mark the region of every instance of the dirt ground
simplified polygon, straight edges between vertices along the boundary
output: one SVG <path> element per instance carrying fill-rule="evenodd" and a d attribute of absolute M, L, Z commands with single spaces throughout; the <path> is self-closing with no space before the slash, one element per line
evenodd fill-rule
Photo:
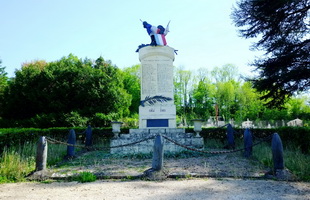
<path fill-rule="evenodd" d="M 64 182 L 56 182 L 48 184 L 40 183 L 27 183 L 5 184 L 0 185 L 0 200 L 48 200 L 72 200 L 77 199 L 81 200 L 88 199 L 113 200 L 159 200 L 163 199 L 167 200 L 222 199 L 234 199 L 277 200 L 293 200 L 291 199 L 305 200 L 310 199 L 310 183 L 292 182 L 265 180 L 217 179 L 210 178 L 206 179 L 169 180 L 159 182 L 135 180 L 137 181 L 98 181 L 90 183 Z"/>
<path fill-rule="evenodd" d="M 211 156 L 206 156 L 183 158 L 164 158 L 164 170 L 168 172 L 169 177 L 202 177 L 225 178 L 260 178 L 271 169 L 262 166 L 257 160 L 244 158 L 241 154 L 235 153 L 233 154 L 227 154 Z M 56 167 L 51 170 L 51 176 L 56 178 L 59 177 L 65 177 L 84 171 L 92 172 L 98 176 L 105 177 L 133 177 L 142 175 L 147 169 L 151 168 L 152 164 L 152 159 L 122 158 L 116 158 L 110 157 L 102 158 L 100 152 L 89 152 L 78 158 L 66 163 L 60 167 Z M 293 179 L 284 179 L 288 181 Z"/>
<path fill-rule="evenodd" d="M 164 169 L 167 170 L 169 177 L 175 177 L 160 181 L 149 181 L 138 179 L 129 181 L 128 177 L 138 176 L 151 167 L 152 159 L 142 159 L 124 158 L 120 159 L 110 158 L 100 158 L 100 152 L 89 152 L 78 158 L 68 162 L 61 166 L 49 169 L 49 175 L 53 178 L 62 178 L 84 171 L 92 172 L 98 176 L 110 178 L 89 183 L 84 183 L 60 181 L 45 183 L 34 182 L 10 184 L 0 184 L 0 200 L 34 200 L 38 199 L 43 200 L 55 200 L 59 199 L 64 200 L 79 199 L 126 200 L 133 199 L 138 200 L 142 199 L 155 200 L 166 199 L 164 200 L 221 199 L 253 199 L 257 200 L 262 199 L 290 199 L 310 200 L 310 183 L 284 180 L 285 181 L 279 181 L 262 178 L 269 169 L 262 166 L 256 161 L 252 159 L 247 159 L 240 155 L 236 154 L 229 154 L 206 157 L 177 158 L 164 159 Z M 194 177 L 204 177 L 202 178 L 192 178 Z"/>

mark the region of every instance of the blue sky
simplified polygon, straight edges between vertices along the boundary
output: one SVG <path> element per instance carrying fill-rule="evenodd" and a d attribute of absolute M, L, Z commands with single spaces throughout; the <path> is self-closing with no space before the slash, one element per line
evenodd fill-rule
<path fill-rule="evenodd" d="M 182 66 L 186 69 L 195 71 L 200 68 L 207 68 L 208 70 L 228 64 L 233 64 L 239 68 L 239 73 L 250 75 L 253 68 L 248 65 L 256 56 L 262 53 L 250 51 L 250 46 L 253 40 L 247 40 L 239 37 L 237 30 L 230 17 L 231 11 L 237 0 L 219 0 L 215 1 L 207 0 L 159 0 L 155 1 L 135 0 L 128 1 L 122 0 L 87 0 L 0 0 L 0 58 L 10 77 L 14 75 L 14 71 L 21 68 L 22 63 L 37 60 L 56 61 L 71 53 L 81 58 L 97 59 L 101 55 L 105 60 L 109 60 L 120 68 L 129 67 L 139 63 L 138 55 L 135 51 L 139 45 L 149 43 L 150 39 L 142 25 L 141 19 L 153 25 L 165 25 L 171 20 L 169 33 L 166 37 L 168 45 L 179 51 L 175 59 L 174 65 L 178 67 Z"/>

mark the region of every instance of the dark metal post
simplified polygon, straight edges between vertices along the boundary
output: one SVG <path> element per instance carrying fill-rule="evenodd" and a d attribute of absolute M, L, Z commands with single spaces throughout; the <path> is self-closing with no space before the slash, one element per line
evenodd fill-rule
<path fill-rule="evenodd" d="M 228 149 L 232 148 L 233 149 L 235 148 L 234 135 L 234 131 L 231 124 L 228 124 L 227 127 L 227 135 L 228 145 Z"/>
<path fill-rule="evenodd" d="M 85 146 L 88 147 L 92 146 L 92 129 L 90 125 L 89 125 L 86 130 L 86 137 Z"/>
<path fill-rule="evenodd" d="M 75 148 L 76 147 L 70 145 L 74 145 L 76 144 L 76 135 L 74 130 L 72 129 L 71 129 L 68 136 L 68 140 L 67 143 L 70 144 L 72 144 L 67 146 L 67 157 L 70 158 L 74 157 L 75 155 Z"/>
<path fill-rule="evenodd" d="M 244 156 L 248 158 L 248 157 L 252 156 L 252 148 L 253 144 L 252 135 L 249 129 L 247 128 L 244 132 L 244 147 L 245 149 Z"/>
<path fill-rule="evenodd" d="M 157 171 L 162 170 L 163 166 L 163 159 L 164 153 L 163 149 L 164 143 L 162 136 L 160 134 L 156 136 L 154 144 L 153 158 L 152 163 L 152 169 L 156 170 Z"/>
<path fill-rule="evenodd" d="M 36 160 L 36 171 L 46 170 L 47 158 L 47 149 L 48 147 L 46 138 L 43 136 L 41 136 L 38 141 L 37 149 Z"/>
<path fill-rule="evenodd" d="M 276 133 L 274 133 L 272 139 L 272 152 L 274 168 L 274 172 L 276 172 L 276 170 L 280 170 L 284 169 L 283 149 L 283 147 L 282 142 L 280 136 Z"/>

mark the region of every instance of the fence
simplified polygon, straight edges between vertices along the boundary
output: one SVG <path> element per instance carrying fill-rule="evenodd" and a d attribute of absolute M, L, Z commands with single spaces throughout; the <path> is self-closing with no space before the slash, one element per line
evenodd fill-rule
<path fill-rule="evenodd" d="M 67 146 L 67 158 L 73 158 L 75 155 L 75 147 L 83 148 L 89 151 L 100 150 L 109 150 L 109 149 L 135 145 L 145 141 L 155 139 L 154 146 L 152 166 L 151 170 L 148 170 L 148 174 L 157 172 L 161 171 L 163 167 L 164 145 L 164 139 L 176 145 L 188 150 L 206 154 L 210 154 L 214 155 L 221 154 L 227 154 L 239 152 L 244 151 L 244 156 L 248 158 L 252 155 L 252 148 L 259 144 L 263 142 L 272 140 L 271 144 L 271 148 L 273 159 L 273 171 L 275 174 L 279 171 L 284 170 L 283 153 L 283 147 L 282 142 L 279 135 L 275 133 L 264 138 L 257 138 L 251 133 L 250 129 L 246 129 L 243 134 L 244 144 L 244 148 L 235 149 L 234 134 L 240 134 L 233 130 L 231 125 L 227 123 L 227 143 L 226 147 L 231 150 L 215 151 L 207 151 L 203 149 L 198 149 L 187 146 L 176 141 L 164 134 L 151 135 L 131 143 L 114 146 L 96 148 L 92 146 L 91 137 L 91 128 L 88 127 L 86 131 L 86 141 L 85 145 L 77 145 L 76 140 L 75 131 L 70 129 L 68 140 L 67 142 L 59 141 L 49 137 L 43 136 L 40 137 L 38 143 L 36 161 L 36 171 L 44 171 L 46 168 L 47 153 L 48 149 L 48 143 L 58 144 Z M 253 143 L 253 138 L 259 142 Z"/>

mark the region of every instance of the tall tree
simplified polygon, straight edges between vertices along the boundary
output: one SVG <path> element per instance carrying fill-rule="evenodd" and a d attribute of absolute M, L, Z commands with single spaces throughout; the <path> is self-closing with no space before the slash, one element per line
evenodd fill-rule
<path fill-rule="evenodd" d="M 8 79 L 7 74 L 5 71 L 5 67 L 2 67 L 2 60 L 0 60 L 0 94 L 2 93 L 7 84 Z"/>
<path fill-rule="evenodd" d="M 101 57 L 92 63 L 89 59 L 82 60 L 71 54 L 67 57 L 64 57 L 57 61 L 49 63 L 38 61 L 24 64 L 20 70 L 16 71 L 15 78 L 10 82 L 4 98 L 5 108 L 3 111 L 3 117 L 9 119 L 28 119 L 40 115 L 45 115 L 56 114 L 59 121 L 62 116 L 74 117 L 75 116 L 93 117 L 96 113 L 101 113 L 105 115 L 112 113 L 116 113 L 121 116 L 130 114 L 128 109 L 131 99 L 129 94 L 123 89 L 123 81 L 121 72 L 117 67 L 106 61 Z"/>
<path fill-rule="evenodd" d="M 238 77 L 238 70 L 236 66 L 232 64 L 227 64 L 220 67 L 215 67 L 211 72 L 212 76 L 215 80 L 215 82 L 227 82 L 232 80 L 236 80 Z"/>
<path fill-rule="evenodd" d="M 131 100 L 131 104 L 129 108 L 131 114 L 132 114 L 138 113 L 138 111 L 140 103 L 140 95 L 141 97 L 140 90 L 141 92 L 140 87 L 141 83 L 140 82 L 140 65 L 134 65 L 134 66 L 126 68 L 123 71 L 123 76 L 124 88 L 127 92 L 129 94 L 132 96 Z"/>
<path fill-rule="evenodd" d="M 190 93 L 192 77 L 192 72 L 188 70 L 185 70 L 181 67 L 176 69 L 175 73 L 174 82 L 174 89 L 175 91 L 174 96 L 175 102 L 177 109 L 177 114 L 182 118 L 181 120 L 186 126 L 187 124 L 187 119 L 186 121 L 188 110 L 189 112 L 191 99 Z"/>
<path fill-rule="evenodd" d="M 211 82 L 209 79 L 200 79 L 197 86 L 196 83 L 193 87 L 192 95 L 193 107 L 193 111 L 196 115 L 197 118 L 207 119 L 214 114 L 213 109 L 214 111 L 215 91 L 215 87 Z"/>
<path fill-rule="evenodd" d="M 3 67 L 1 66 L 2 62 L 0 59 L 0 116 L 1 118 L 1 113 L 3 109 L 2 105 L 3 99 L 3 93 L 5 89 L 7 86 L 8 80 L 7 73 L 5 71 L 5 67 Z"/>
<path fill-rule="evenodd" d="M 310 0 L 240 0 L 237 4 L 232 13 L 232 17 L 236 26 L 241 28 L 239 30 L 242 37 L 247 38 L 260 38 L 258 42 L 254 44 L 254 48 L 263 50 L 266 52 L 264 57 L 255 60 L 253 64 L 259 73 L 258 77 L 251 80 L 257 90 L 265 94 L 261 97 L 266 100 L 269 107 L 280 107 L 285 103 L 286 97 L 292 96 L 296 92 L 309 90 L 310 84 L 310 56 L 309 58 L 310 46 L 309 30 L 310 24 L 309 18 Z"/>
<path fill-rule="evenodd" d="M 239 86 L 239 82 L 235 81 L 238 77 L 238 71 L 237 67 L 231 64 L 227 64 L 220 67 L 215 67 L 211 72 L 213 79 L 214 77 L 216 89 L 215 98 L 216 109 L 219 115 L 227 119 L 227 120 L 231 118 L 236 109 L 234 108 L 237 89 Z"/>
<path fill-rule="evenodd" d="M 240 87 L 236 89 L 237 93 L 236 94 L 236 100 L 235 104 L 236 108 L 235 112 L 234 119 L 239 121 L 249 119 L 253 119 L 251 120 L 257 119 L 261 116 L 258 115 L 260 114 L 263 107 L 263 103 L 259 99 L 259 93 L 253 88 L 251 83 L 249 82 L 244 82 Z"/>

